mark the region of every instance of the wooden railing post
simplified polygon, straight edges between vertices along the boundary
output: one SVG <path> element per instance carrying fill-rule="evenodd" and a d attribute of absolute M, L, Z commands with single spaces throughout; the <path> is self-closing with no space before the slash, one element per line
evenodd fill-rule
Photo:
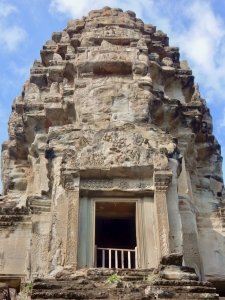
<path fill-rule="evenodd" d="M 115 250 L 115 268 L 118 268 L 118 259 L 117 250 Z"/>
<path fill-rule="evenodd" d="M 109 268 L 111 268 L 111 249 L 109 249 Z"/>
<path fill-rule="evenodd" d="M 105 249 L 103 249 L 102 252 L 102 267 L 105 267 Z"/>
<path fill-rule="evenodd" d="M 124 269 L 124 252 L 125 251 L 121 250 L 121 259 L 122 269 Z"/>
<path fill-rule="evenodd" d="M 130 251 L 128 251 L 128 267 L 130 270 L 131 266 L 131 260 Z"/>
<path fill-rule="evenodd" d="M 137 247 L 135 247 L 135 267 L 137 270 L 138 266 L 138 258 Z"/>
<path fill-rule="evenodd" d="M 95 259 L 94 260 L 94 265 L 96 269 L 97 267 L 97 245 L 95 245 L 94 255 Z"/>

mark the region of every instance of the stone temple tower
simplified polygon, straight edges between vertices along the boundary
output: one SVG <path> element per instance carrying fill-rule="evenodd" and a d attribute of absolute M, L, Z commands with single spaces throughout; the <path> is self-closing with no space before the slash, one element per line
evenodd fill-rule
<path fill-rule="evenodd" d="M 132 12 L 106 7 L 100 10 L 91 11 L 87 17 L 70 21 L 62 32 L 53 32 L 51 40 L 47 41 L 40 52 L 41 60 L 35 60 L 30 72 L 30 78 L 23 86 L 21 95 L 14 100 L 8 126 L 9 140 L 2 145 L 2 170 L 3 192 L 0 198 L 0 280 L 33 280 L 39 277 L 55 278 L 67 270 L 73 273 L 81 269 L 95 268 L 96 272 L 102 267 L 109 269 L 156 269 L 164 256 L 183 254 L 182 268 L 189 267 L 194 270 L 196 280 L 211 281 L 221 291 L 225 285 L 225 246 L 223 187 L 220 146 L 212 133 L 212 120 L 205 101 L 202 97 L 187 62 L 179 60 L 179 48 L 169 46 L 168 36 L 151 24 L 145 24 Z"/>

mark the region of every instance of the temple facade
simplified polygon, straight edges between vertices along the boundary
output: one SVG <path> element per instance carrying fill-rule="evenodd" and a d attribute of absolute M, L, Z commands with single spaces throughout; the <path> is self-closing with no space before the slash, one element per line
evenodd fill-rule
<path fill-rule="evenodd" d="M 219 288 L 225 286 L 225 216 L 223 192 L 222 161 L 220 146 L 212 133 L 213 127 L 209 109 L 201 96 L 187 61 L 179 61 L 179 48 L 169 46 L 169 39 L 165 33 L 137 18 L 134 12 L 106 7 L 100 10 L 91 11 L 87 17 L 70 21 L 62 32 L 53 32 L 51 40 L 47 41 L 40 52 L 41 60 L 35 60 L 30 72 L 30 78 L 23 86 L 21 95 L 14 100 L 8 126 L 9 140 L 2 145 L 2 174 L 3 190 L 0 199 L 0 280 L 30 280 L 38 276 L 55 276 L 67 267 L 77 270 L 87 268 L 125 268 L 146 269 L 157 268 L 161 258 L 172 253 L 183 253 L 183 266 L 193 267 L 199 279 L 211 281 Z"/>

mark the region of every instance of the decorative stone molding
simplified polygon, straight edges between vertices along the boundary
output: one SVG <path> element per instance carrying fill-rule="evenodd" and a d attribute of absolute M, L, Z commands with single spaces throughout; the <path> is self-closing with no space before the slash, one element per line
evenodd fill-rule
<path fill-rule="evenodd" d="M 79 207 L 79 190 L 68 190 L 67 192 L 68 204 L 68 217 L 67 232 L 66 253 L 66 265 L 73 265 L 76 269 L 77 265 L 77 257 L 78 237 L 78 227 Z"/>
<path fill-rule="evenodd" d="M 51 200 L 49 199 L 44 199 L 44 197 L 40 195 L 29 195 L 27 199 L 27 204 L 30 209 L 32 213 L 39 213 L 37 214 L 44 212 L 50 212 L 51 210 Z"/>
<path fill-rule="evenodd" d="M 155 171 L 154 174 L 154 182 L 155 190 L 156 192 L 160 192 L 165 193 L 168 189 L 171 183 L 172 179 L 172 171 L 170 170 L 163 170 L 161 171 Z"/>
<path fill-rule="evenodd" d="M 62 172 L 62 184 L 65 190 L 74 190 L 78 187 L 75 178 L 79 178 L 79 170 L 65 170 L 63 171 Z"/>
<path fill-rule="evenodd" d="M 62 173 L 63 186 L 66 191 L 66 195 L 68 203 L 68 215 L 67 228 L 66 251 L 66 256 L 65 265 L 73 265 L 75 269 L 77 266 L 77 258 L 78 236 L 78 229 L 79 207 L 79 187 L 80 183 L 79 170 L 64 170 Z"/>
<path fill-rule="evenodd" d="M 80 189 L 95 190 L 101 189 L 106 190 L 112 189 L 129 190 L 152 190 L 154 189 L 153 185 L 153 181 L 150 179 L 130 179 L 118 178 L 104 179 L 92 178 L 90 179 L 81 179 L 80 185 Z"/>
<path fill-rule="evenodd" d="M 158 223 L 158 229 L 160 256 L 168 255 L 170 253 L 169 238 L 169 221 L 168 217 L 167 200 L 167 196 L 166 198 L 167 191 L 171 183 L 172 177 L 172 171 L 170 170 L 164 170 L 162 171 L 155 171 L 154 174 L 155 196 L 155 201 Z"/>

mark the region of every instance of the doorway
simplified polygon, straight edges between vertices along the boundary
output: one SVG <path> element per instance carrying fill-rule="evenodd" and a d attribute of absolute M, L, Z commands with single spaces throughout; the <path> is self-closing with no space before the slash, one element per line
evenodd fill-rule
<path fill-rule="evenodd" d="M 120 268 L 133 268 L 137 267 L 137 254 L 136 223 L 136 202 L 101 202 L 96 202 L 95 209 L 95 267 Z"/>
<path fill-rule="evenodd" d="M 78 269 L 86 268 L 101 267 L 103 266 L 102 262 L 104 258 L 105 268 L 110 268 L 110 260 L 112 269 L 118 262 L 118 268 L 123 268 L 124 261 L 124 267 L 129 267 L 128 262 L 128 258 L 130 254 L 130 267 L 134 269 L 134 258 L 136 253 L 136 268 L 157 268 L 159 259 L 158 256 L 158 249 L 157 220 L 155 217 L 155 206 L 153 197 L 133 198 L 105 198 L 82 197 L 80 200 L 79 210 L 78 253 Z M 96 244 L 97 248 L 124 249 L 127 251 L 109 250 L 100 249 L 96 251 Z"/>

